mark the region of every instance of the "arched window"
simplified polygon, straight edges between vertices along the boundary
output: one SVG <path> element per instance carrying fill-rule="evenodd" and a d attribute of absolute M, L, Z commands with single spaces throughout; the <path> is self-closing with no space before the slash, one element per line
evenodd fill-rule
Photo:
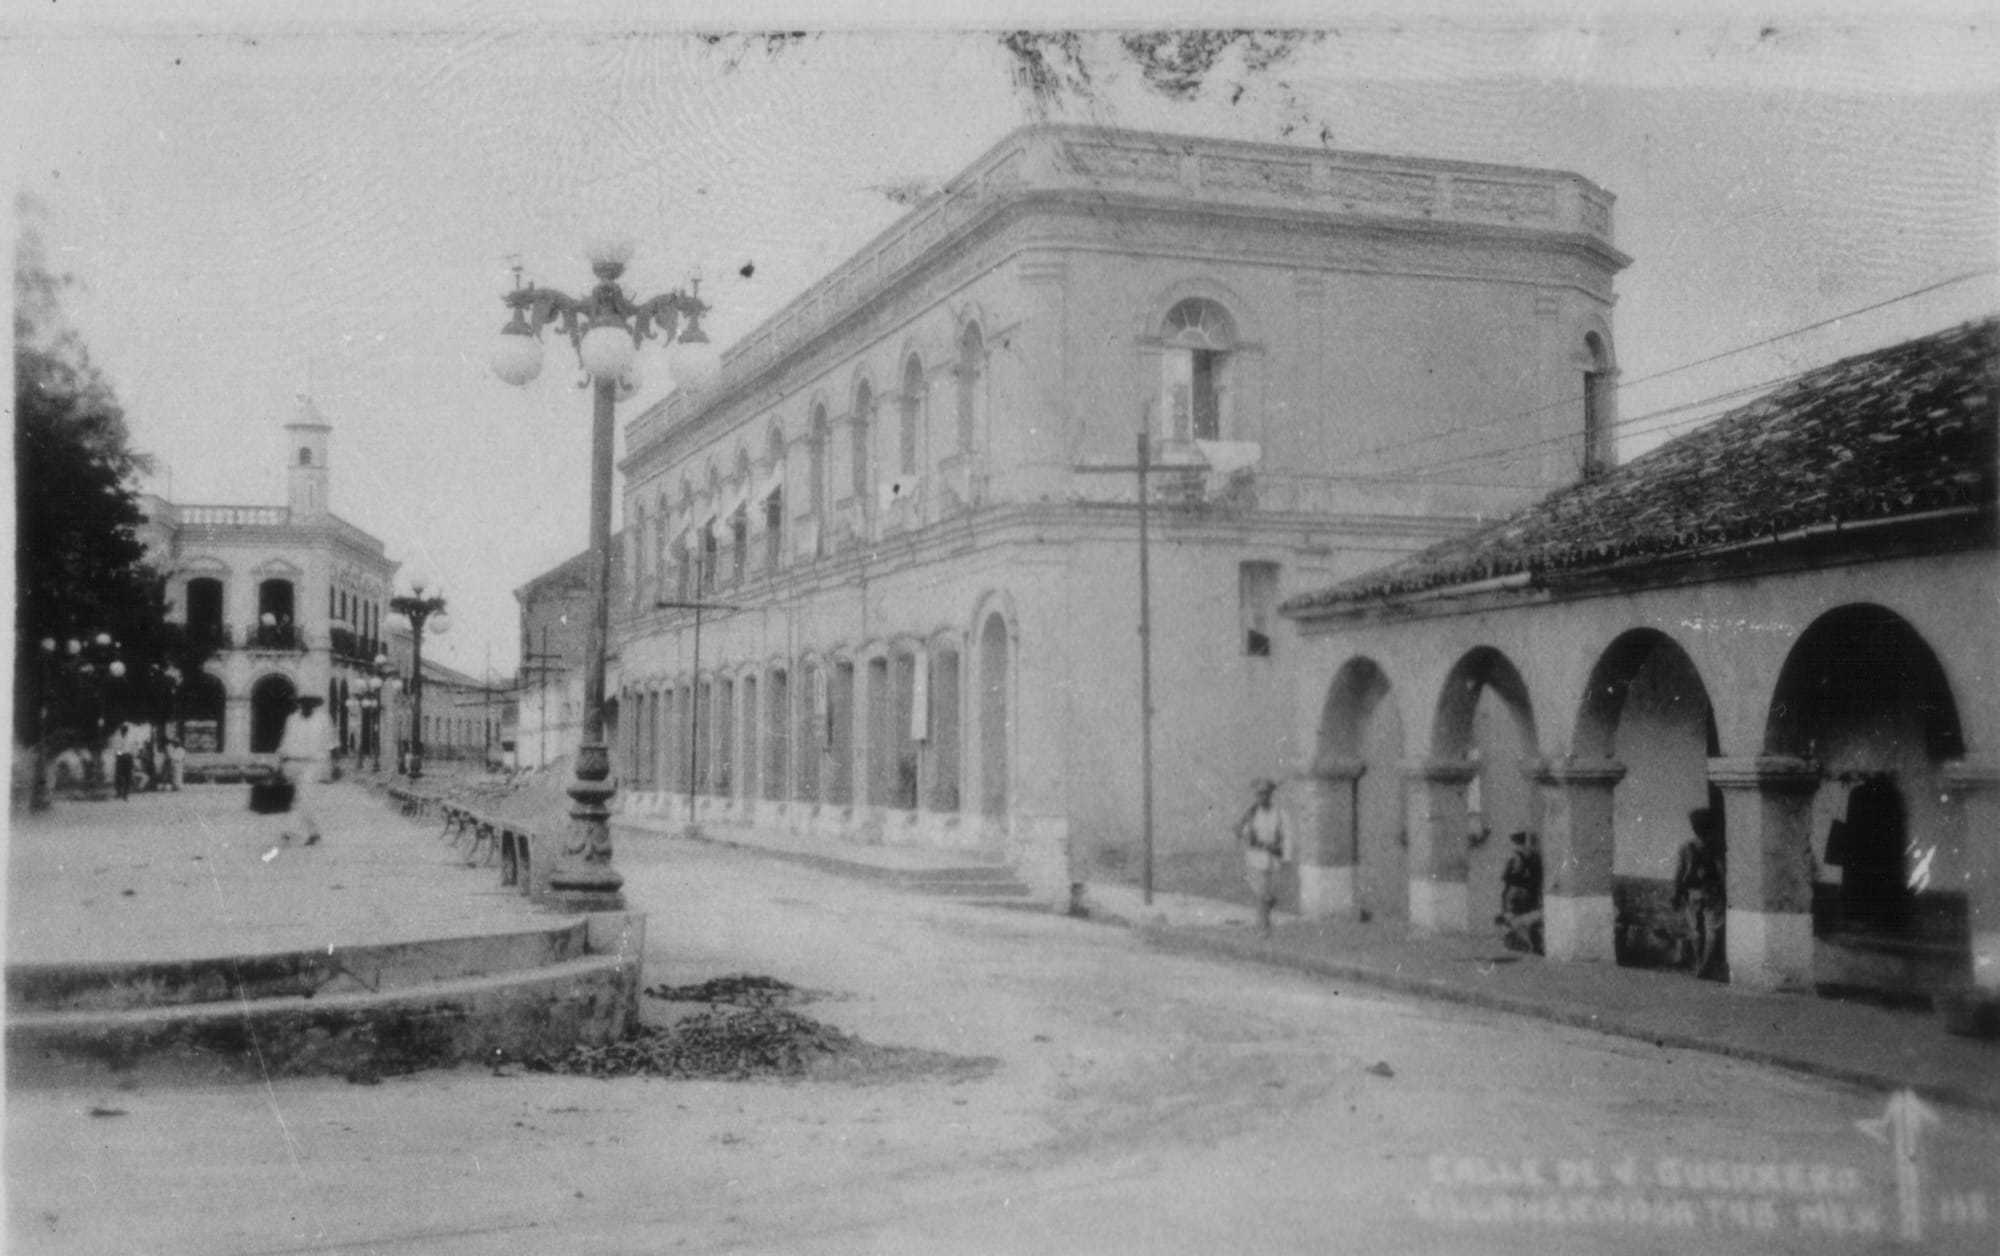
<path fill-rule="evenodd" d="M 958 448 L 970 452 L 976 440 L 976 408 L 984 353 L 982 332 L 976 323 L 968 323 L 960 335 L 956 375 L 957 395 L 956 415 Z"/>
<path fill-rule="evenodd" d="M 828 495 L 827 466 L 828 459 L 829 425 L 825 407 L 820 404 L 813 409 L 809 441 L 810 453 L 810 511 L 820 521 L 823 529 Z"/>
<path fill-rule="evenodd" d="M 187 624 L 191 636 L 204 643 L 211 644 L 220 642 L 224 620 L 224 586 L 221 580 L 209 577 L 197 577 L 189 581 L 187 587 Z"/>
<path fill-rule="evenodd" d="M 310 447 L 301 447 L 298 452 L 298 461 L 300 466 L 313 466 L 312 451 Z"/>
<path fill-rule="evenodd" d="M 922 421 L 924 396 L 926 389 L 923 366 L 919 358 L 913 354 L 906 360 L 900 404 L 900 420 L 898 473 L 902 476 L 913 476 L 918 470 L 920 429 Z"/>
<path fill-rule="evenodd" d="M 1608 350 L 1602 338 L 1592 331 L 1584 336 L 1584 368 L 1582 376 L 1583 420 L 1583 453 L 1581 470 L 1585 479 L 1607 472 L 1615 463 L 1615 433 L 1610 401 L 1611 370 Z"/>
<path fill-rule="evenodd" d="M 643 504 L 634 504 L 630 533 L 632 543 L 626 547 L 630 560 L 630 585 L 633 607 L 643 607 L 645 601 L 644 576 L 646 567 L 645 552 L 647 543 L 646 512 Z"/>
<path fill-rule="evenodd" d="M 1222 440 L 1228 429 L 1228 363 L 1238 341 L 1234 322 L 1220 304 L 1204 298 L 1188 298 L 1174 305 L 1162 325 L 1164 388 L 1163 406 L 1171 440 Z"/>
<path fill-rule="evenodd" d="M 851 464 L 851 490 L 856 502 L 856 510 L 864 518 L 868 513 L 868 497 L 873 480 L 870 438 L 873 404 L 872 388 L 865 379 L 859 384 L 855 396 L 852 423 Z"/>

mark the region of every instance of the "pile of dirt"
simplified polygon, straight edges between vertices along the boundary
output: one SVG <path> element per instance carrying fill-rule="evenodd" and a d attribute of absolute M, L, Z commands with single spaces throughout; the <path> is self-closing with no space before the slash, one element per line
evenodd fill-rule
<path fill-rule="evenodd" d="M 717 978 L 687 986 L 656 985 L 645 989 L 646 996 L 665 1001 L 751 1007 L 772 1007 L 809 1001 L 810 995 L 787 983 L 767 976 L 739 974 Z"/>
<path fill-rule="evenodd" d="M 642 1026 L 623 1040 L 600 1046 L 579 1046 L 558 1057 L 536 1057 L 526 1065 L 536 1071 L 603 1077 L 639 1075 L 664 1078 L 742 1080 L 754 1077 L 805 1077 L 820 1060 L 852 1051 L 864 1044 L 843 1032 L 793 1012 L 767 1007 L 717 1009 L 686 1018 L 668 1027 Z"/>
<path fill-rule="evenodd" d="M 558 1056 L 532 1058 L 524 1063 L 532 1071 L 605 1078 L 634 1076 L 671 1079 L 732 1080 L 774 1079 L 875 1083 L 937 1078 L 961 1080 L 986 1076 L 998 1066 L 993 1057 L 963 1057 L 917 1049 L 876 1045 L 778 1005 L 808 1001 L 816 996 L 770 977 L 740 974 L 686 986 L 659 985 L 645 989 L 648 996 L 672 1002 L 708 1004 L 708 1009 L 665 1026 L 642 1025 L 620 1041 L 600 1046 L 580 1046 Z"/>

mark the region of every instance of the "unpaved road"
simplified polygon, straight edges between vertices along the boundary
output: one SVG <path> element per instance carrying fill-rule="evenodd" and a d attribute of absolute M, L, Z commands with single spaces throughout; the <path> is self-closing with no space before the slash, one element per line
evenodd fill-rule
<path fill-rule="evenodd" d="M 993 1060 L 993 1065 L 868 1084 L 601 1080 L 468 1068 L 357 1086 L 335 1080 L 279 1081 L 266 1086 L 32 1089 L 10 1095 L 7 1119 L 8 1252 L 138 1253 L 1029 1252 L 1749 1252 L 1993 1251 L 2000 1242 L 2000 1121 L 1950 1110 L 1924 1138 L 1921 1243 L 1905 1245 L 1890 1155 L 1855 1125 L 1882 1112 L 1881 1097 L 1721 1059 L 1391 996 L 1252 965 L 1157 953 L 1132 931 L 1049 915 L 911 896 L 714 848 L 664 841 L 618 853 L 633 907 L 649 912 L 648 985 L 755 972 L 824 994 L 800 1010 L 872 1042 Z"/>

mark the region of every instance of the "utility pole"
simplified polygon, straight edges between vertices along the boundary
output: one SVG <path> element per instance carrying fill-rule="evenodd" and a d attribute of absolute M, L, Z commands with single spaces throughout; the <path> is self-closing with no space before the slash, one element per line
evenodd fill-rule
<path fill-rule="evenodd" d="M 1152 696 L 1149 535 L 1150 531 L 1149 476 L 1153 465 L 1149 429 L 1150 410 L 1142 405 L 1136 444 L 1136 462 L 1130 465 L 1095 465 L 1073 469 L 1080 474 L 1136 474 L 1138 504 L 1138 579 L 1139 591 L 1138 628 L 1140 672 L 1142 830 L 1141 835 L 1141 874 L 1143 903 L 1153 903 L 1154 873 L 1153 701 Z"/>
<path fill-rule="evenodd" d="M 693 657 L 689 692 L 690 726 L 688 801 L 690 834 L 696 829 L 696 802 L 698 786 L 696 775 L 699 748 L 701 699 L 699 669 L 702 613 L 709 610 L 731 612 L 745 609 L 736 605 L 702 601 L 656 600 L 654 606 L 659 609 L 690 609 L 694 611 L 693 632 Z M 711 686 L 711 700 L 715 689 Z"/>

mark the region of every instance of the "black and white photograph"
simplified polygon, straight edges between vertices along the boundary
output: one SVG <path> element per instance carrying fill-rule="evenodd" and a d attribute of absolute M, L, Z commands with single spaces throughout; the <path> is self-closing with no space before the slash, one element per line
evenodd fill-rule
<path fill-rule="evenodd" d="M 492 1256 L 517 1253 L 1969 1253 L 2000 1251 L 2000 14 L 1989 2 L 1317 3 L 718 4 L 48 2 L 0 15 L 13 357 L 11 791 L 5 837 L 4 1242 L 13 1254 Z"/>

